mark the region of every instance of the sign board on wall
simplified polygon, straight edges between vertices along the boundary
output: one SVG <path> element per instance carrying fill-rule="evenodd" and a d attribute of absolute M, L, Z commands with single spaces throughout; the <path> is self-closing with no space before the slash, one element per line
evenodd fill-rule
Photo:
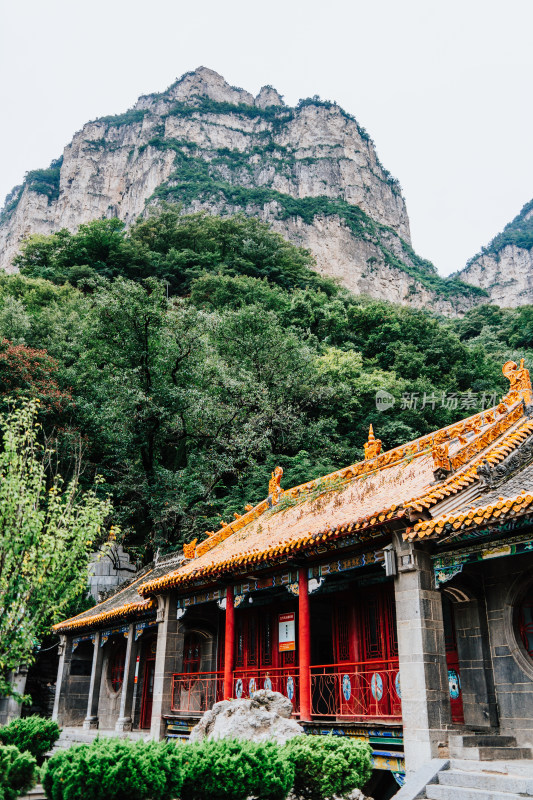
<path fill-rule="evenodd" d="M 295 612 L 289 612 L 287 613 L 279 614 L 278 618 L 279 628 L 279 651 L 282 652 L 295 650 Z"/>

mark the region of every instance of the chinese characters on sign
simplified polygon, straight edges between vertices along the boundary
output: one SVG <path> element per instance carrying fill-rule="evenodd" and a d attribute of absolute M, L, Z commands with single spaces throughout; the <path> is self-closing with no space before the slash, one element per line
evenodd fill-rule
<path fill-rule="evenodd" d="M 486 410 L 497 405 L 499 401 L 500 391 L 490 391 L 476 392 L 468 391 L 463 393 L 457 392 L 404 392 L 399 400 L 400 410 L 420 410 L 428 407 L 434 410 L 438 407 L 454 410 L 458 409 L 473 412 L 477 409 Z M 375 397 L 376 407 L 378 411 L 386 411 L 395 405 L 396 399 L 393 395 L 383 390 L 378 390 Z"/>
<path fill-rule="evenodd" d="M 282 652 L 295 650 L 295 613 L 293 612 L 280 614 L 278 618 L 279 626 L 279 651 Z"/>

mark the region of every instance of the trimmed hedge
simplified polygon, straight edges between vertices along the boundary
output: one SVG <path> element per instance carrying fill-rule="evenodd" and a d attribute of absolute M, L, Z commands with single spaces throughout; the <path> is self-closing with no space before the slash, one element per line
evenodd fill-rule
<path fill-rule="evenodd" d="M 330 735 L 326 736 L 305 735 L 294 737 L 285 745 L 285 749 L 295 768 L 295 777 L 292 791 L 295 796 L 304 800 L 320 800 L 337 795 L 343 795 L 360 788 L 368 781 L 372 773 L 371 748 L 367 743 L 349 738 Z"/>
<path fill-rule="evenodd" d="M 259 798 L 263 800 L 284 800 L 292 786 L 294 778 L 294 767 L 285 750 L 274 742 L 259 743 L 234 739 L 222 739 L 191 744 L 181 745 L 185 753 L 182 798 L 190 800 L 245 800 L 249 797 Z"/>
<path fill-rule="evenodd" d="M 260 743 L 234 739 L 225 739 L 195 743 L 147 743 L 109 738 L 96 740 L 90 745 L 79 745 L 53 755 L 43 769 L 42 781 L 48 800 L 177 800 L 178 796 L 184 800 L 284 800 L 292 789 L 294 795 L 302 800 L 319 800 L 336 795 L 343 795 L 363 786 L 371 776 L 371 747 L 366 743 L 343 737 L 301 735 L 282 746 L 272 741 Z"/>
<path fill-rule="evenodd" d="M 91 745 L 77 745 L 52 756 L 43 769 L 42 778 L 43 787 L 49 800 L 137 800 L 173 800 L 179 796 L 182 783 L 182 751 L 174 745 L 162 742 L 133 742 L 111 738 L 95 739 Z"/>
<path fill-rule="evenodd" d="M 34 715 L 20 719 L 16 719 L 0 729 L 0 743 L 7 745 L 15 745 L 21 751 L 30 752 L 37 760 L 41 764 L 45 754 L 51 749 L 59 737 L 60 729 L 55 721 Z"/>
<path fill-rule="evenodd" d="M 34 786 L 36 779 L 36 775 L 37 767 L 35 758 L 28 752 L 21 752 L 15 745 L 8 745 L 4 746 L 0 745 L 0 800 L 14 800 Z"/>

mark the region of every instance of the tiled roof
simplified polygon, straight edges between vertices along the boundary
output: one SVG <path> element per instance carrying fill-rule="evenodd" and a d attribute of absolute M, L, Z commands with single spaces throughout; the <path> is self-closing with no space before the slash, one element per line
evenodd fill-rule
<path fill-rule="evenodd" d="M 96 626 L 131 616 L 137 616 L 152 611 L 156 608 L 156 603 L 152 598 L 146 599 L 140 597 L 138 590 L 141 584 L 150 578 L 161 577 L 174 567 L 176 563 L 175 556 L 172 560 L 168 559 L 156 565 L 150 565 L 135 575 L 134 579 L 122 585 L 115 594 L 95 606 L 68 620 L 57 624 L 53 628 L 57 633 Z"/>
<path fill-rule="evenodd" d="M 287 491 L 281 498 L 278 506 L 263 510 L 243 526 L 226 526 L 216 534 L 216 544 L 203 550 L 176 570 L 157 579 L 149 579 L 138 590 L 144 596 L 201 580 L 213 580 L 225 574 L 248 569 L 261 562 L 275 562 L 302 551 L 316 543 L 325 543 L 402 517 L 406 510 L 423 511 L 449 495 L 457 493 L 477 480 L 476 464 L 484 460 L 496 461 L 504 458 L 528 434 L 515 431 L 524 414 L 523 402 L 517 401 L 509 409 L 505 404 L 499 411 L 492 409 L 370 460 L 362 462 L 325 478 Z M 466 466 L 442 481 L 434 481 L 435 464 L 430 444 L 448 442 L 449 460 Z M 474 454 L 478 458 L 469 462 Z"/>
<path fill-rule="evenodd" d="M 489 523 L 530 512 L 533 501 L 533 463 L 512 475 L 494 490 L 480 486 L 479 493 L 466 504 L 456 508 L 450 513 L 439 515 L 433 519 L 419 522 L 404 532 L 404 539 L 413 541 L 422 539 L 448 537 L 473 527 L 485 526 Z M 530 421 L 519 427 L 520 441 L 524 441 L 526 432 L 533 433 L 533 422 Z M 499 447 L 498 451 L 500 456 L 509 450 Z"/>
<path fill-rule="evenodd" d="M 146 598 L 173 587 L 184 587 L 192 583 L 209 583 L 224 575 L 244 573 L 260 563 L 276 563 L 313 548 L 327 549 L 327 543 L 339 538 L 359 536 L 361 540 L 384 533 L 383 526 L 392 521 L 429 513 L 430 508 L 469 487 L 471 492 L 479 480 L 477 467 L 484 461 L 494 464 L 501 461 L 533 431 L 533 421 L 524 415 L 524 404 L 532 401 L 528 371 L 510 361 L 504 367 L 504 372 L 511 382 L 511 390 L 497 407 L 468 418 L 388 452 L 380 453 L 377 440 L 369 438 L 366 459 L 322 478 L 283 491 L 280 487 L 281 470 L 277 468 L 270 481 L 268 498 L 239 516 L 230 525 L 223 523 L 218 532 L 208 532 L 207 538 L 198 545 L 194 542 L 184 547 L 186 558 L 177 568 L 164 563 L 140 576 L 124 590 L 86 613 L 55 627 L 58 631 L 84 625 L 96 625 L 102 620 L 132 614 L 149 608 L 139 594 Z M 418 523 L 405 534 L 407 538 L 424 537 L 425 523 Z M 515 499 L 517 508 L 525 504 Z M 434 474 L 444 476 L 437 481 Z"/>
<path fill-rule="evenodd" d="M 506 497 L 501 495 L 495 500 L 487 504 L 462 511 L 456 511 L 432 520 L 418 523 L 412 528 L 408 529 L 403 538 L 412 540 L 444 536 L 448 537 L 460 531 L 475 527 L 483 526 L 515 516 L 521 515 L 533 511 L 533 493 L 527 493 L 525 490 L 515 497 Z"/>

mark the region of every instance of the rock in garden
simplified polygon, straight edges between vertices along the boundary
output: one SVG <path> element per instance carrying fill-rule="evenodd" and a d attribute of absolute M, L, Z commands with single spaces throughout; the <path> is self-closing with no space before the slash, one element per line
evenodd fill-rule
<path fill-rule="evenodd" d="M 269 740 L 273 740 L 281 744 L 304 732 L 302 727 L 294 720 L 289 718 L 293 710 L 291 701 L 280 693 L 267 690 L 259 690 L 249 699 L 227 700 L 216 703 L 213 708 L 205 713 L 200 721 L 191 731 L 190 741 L 201 741 L 205 739 L 238 738 L 259 742 Z"/>

